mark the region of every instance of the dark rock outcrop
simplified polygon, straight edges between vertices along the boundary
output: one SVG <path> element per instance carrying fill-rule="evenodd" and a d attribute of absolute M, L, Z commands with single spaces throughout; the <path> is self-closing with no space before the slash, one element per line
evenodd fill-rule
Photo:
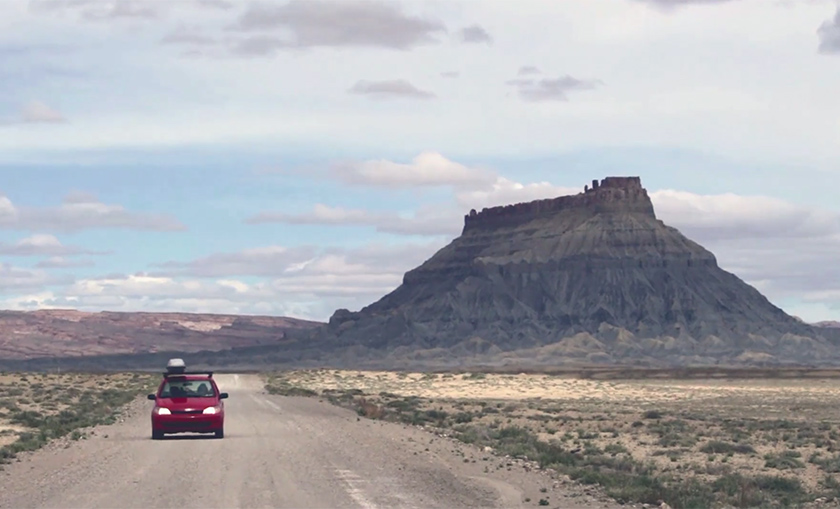
<path fill-rule="evenodd" d="M 456 363 L 468 352 L 472 360 L 493 363 L 526 361 L 541 364 L 588 363 L 747 364 L 830 362 L 837 357 L 833 343 L 813 327 L 785 313 L 749 284 L 719 267 L 713 254 L 656 218 L 652 203 L 639 177 L 607 177 L 576 195 L 471 211 L 466 217 L 462 234 L 420 266 L 407 272 L 400 287 L 356 313 L 341 309 L 311 338 L 324 348 L 352 347 L 379 359 L 432 358 Z"/>

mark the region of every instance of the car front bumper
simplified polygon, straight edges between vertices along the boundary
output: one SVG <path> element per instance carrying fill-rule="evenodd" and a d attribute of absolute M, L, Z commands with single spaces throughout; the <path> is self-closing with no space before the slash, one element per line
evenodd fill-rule
<path fill-rule="evenodd" d="M 195 432 L 214 432 L 223 428 L 224 414 L 217 414 L 213 415 L 205 414 L 178 414 L 162 415 L 152 414 L 152 429 L 159 432 L 168 433 Z"/>

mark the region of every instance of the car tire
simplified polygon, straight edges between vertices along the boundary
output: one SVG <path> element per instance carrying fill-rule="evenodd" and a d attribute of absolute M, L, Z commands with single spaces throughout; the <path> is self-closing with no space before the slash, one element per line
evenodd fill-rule
<path fill-rule="evenodd" d="M 215 431 L 214 437 L 218 439 L 220 439 L 224 437 L 224 430 L 223 428 L 219 428 L 221 429 Z"/>
<path fill-rule="evenodd" d="M 154 430 L 152 432 L 152 439 L 155 440 L 159 440 L 163 438 L 164 437 L 164 433 L 160 431 Z"/>

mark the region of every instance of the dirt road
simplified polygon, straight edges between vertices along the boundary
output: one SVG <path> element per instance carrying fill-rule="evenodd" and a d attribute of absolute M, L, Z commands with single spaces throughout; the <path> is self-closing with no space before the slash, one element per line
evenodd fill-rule
<path fill-rule="evenodd" d="M 386 508 L 537 507 L 540 499 L 545 497 L 552 507 L 614 507 L 610 504 L 597 503 L 585 494 L 554 485 L 545 475 L 505 465 L 505 460 L 412 427 L 357 418 L 354 413 L 313 399 L 266 395 L 259 379 L 253 375 L 218 375 L 222 390 L 227 391 L 225 438 L 219 440 L 204 436 L 176 435 L 157 442 L 150 439 L 149 411 L 153 403 L 145 400 L 136 402 L 126 421 L 96 429 L 92 437 L 29 454 L 0 473 L 0 508 L 48 507 L 57 508 L 259 508 Z"/>

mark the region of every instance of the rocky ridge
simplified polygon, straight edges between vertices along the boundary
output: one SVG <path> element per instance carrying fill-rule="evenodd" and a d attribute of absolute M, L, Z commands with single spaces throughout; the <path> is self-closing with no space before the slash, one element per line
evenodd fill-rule
<path fill-rule="evenodd" d="M 0 311 L 0 359 L 28 359 L 40 357 L 72 357 L 119 354 L 138 354 L 165 351 L 196 352 L 203 350 L 215 351 L 232 348 L 282 344 L 289 332 L 318 326 L 322 323 L 283 317 L 179 313 L 105 312 L 92 313 L 73 310 L 40 310 L 31 312 L 17 311 Z"/>

